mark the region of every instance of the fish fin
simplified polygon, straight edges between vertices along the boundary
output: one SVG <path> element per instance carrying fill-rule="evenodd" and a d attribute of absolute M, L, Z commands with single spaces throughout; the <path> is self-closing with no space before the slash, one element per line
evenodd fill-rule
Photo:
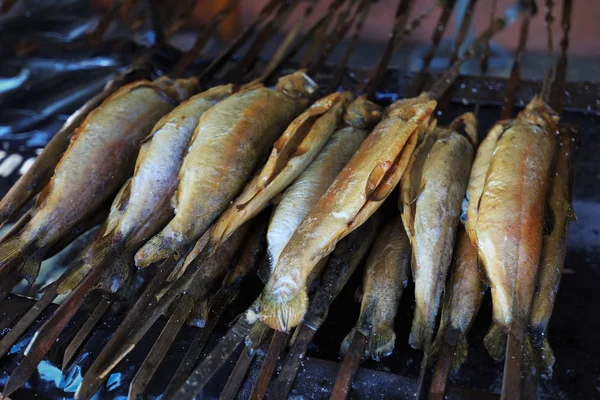
<path fill-rule="evenodd" d="M 392 352 L 394 348 L 396 337 L 394 330 L 391 326 L 386 325 L 374 328 L 370 336 L 366 354 L 376 361 L 379 361 L 381 358 L 389 356 Z"/>
<path fill-rule="evenodd" d="M 31 256 L 26 256 L 23 262 L 15 271 L 16 274 L 22 277 L 27 280 L 29 288 L 33 286 L 39 274 L 42 258 L 36 254 L 32 254 Z"/>
<path fill-rule="evenodd" d="M 544 369 L 544 374 L 547 379 L 550 379 L 552 376 L 553 368 L 555 361 L 555 357 L 553 351 L 547 337 L 543 342 L 542 346 L 540 350 L 541 354 L 542 365 Z"/>
<path fill-rule="evenodd" d="M 81 259 L 81 265 L 68 274 L 58 286 L 57 291 L 58 294 L 64 294 L 74 289 L 87 275 L 95 267 L 104 263 L 109 259 L 109 255 L 113 249 L 114 245 L 113 235 L 108 235 L 98 239 L 90 246 Z"/>
<path fill-rule="evenodd" d="M 133 267 L 130 253 L 125 253 L 115 258 L 110 262 L 110 266 L 104 273 L 97 286 L 99 288 L 109 293 L 116 293 L 122 290 L 126 291 L 129 287 L 128 283 L 133 275 L 132 271 Z M 122 293 L 124 298 L 127 293 Z"/>
<path fill-rule="evenodd" d="M 570 203 L 568 206 L 566 217 L 568 222 L 575 222 L 577 219 L 573 206 Z"/>
<path fill-rule="evenodd" d="M 365 188 L 365 194 L 366 198 L 370 198 L 384 178 L 392 163 L 378 163 L 372 170 L 369 175 Z"/>
<path fill-rule="evenodd" d="M 418 349 L 423 349 L 426 345 L 433 332 L 433 328 L 428 322 L 422 312 L 416 310 L 414 316 L 411 331 L 409 338 L 409 343 L 413 348 Z"/>
<path fill-rule="evenodd" d="M 288 331 L 300 323 L 306 313 L 308 304 L 308 300 L 306 288 L 301 288 L 295 296 L 282 302 L 281 300 L 270 294 L 262 297 L 262 303 L 259 318 L 266 324 L 272 328 L 281 331 Z"/>
<path fill-rule="evenodd" d="M 272 331 L 270 327 L 264 323 L 260 321 L 256 321 L 252 327 L 248 335 L 245 339 L 245 345 L 255 351 L 258 348 L 267 341 Z"/>
<path fill-rule="evenodd" d="M 453 369 L 456 370 L 466 361 L 468 354 L 468 344 L 467 340 L 466 335 L 461 333 L 459 337 L 455 353 L 453 364 Z"/>
<path fill-rule="evenodd" d="M 204 328 L 205 324 L 208 317 L 208 313 L 210 304 L 208 296 L 194 302 L 194 305 L 188 318 L 187 324 L 199 328 Z"/>
<path fill-rule="evenodd" d="M 111 232 L 115 229 L 129 201 L 131 192 L 131 184 L 132 180 L 130 177 L 126 182 L 120 189 L 112 203 L 110 211 L 108 217 L 106 221 L 106 226 L 104 230 L 104 236 L 108 235 Z"/>
<path fill-rule="evenodd" d="M 22 258 L 25 249 L 22 243 L 21 238 L 19 235 L 16 236 L 0 244 L 0 272 L 11 272 L 15 266 L 15 262 Z"/>
<path fill-rule="evenodd" d="M 159 234 L 152 237 L 135 255 L 135 265 L 139 268 L 147 268 L 155 263 L 166 259 L 173 252 L 165 246 L 162 236 Z"/>
<path fill-rule="evenodd" d="M 507 341 L 507 333 L 502 325 L 496 322 L 492 322 L 492 324 L 489 330 L 484 339 L 484 344 L 488 352 L 493 359 L 499 361 L 504 360 Z"/>
<path fill-rule="evenodd" d="M 425 189 L 427 182 L 426 178 L 423 178 L 423 181 L 422 181 L 420 186 L 416 193 L 414 198 L 411 200 L 409 204 L 412 206 L 418 199 Z"/>

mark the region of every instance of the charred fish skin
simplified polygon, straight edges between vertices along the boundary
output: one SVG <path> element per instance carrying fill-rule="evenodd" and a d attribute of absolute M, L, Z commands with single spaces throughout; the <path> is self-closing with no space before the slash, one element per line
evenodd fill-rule
<path fill-rule="evenodd" d="M 274 329 L 286 331 L 300 323 L 307 309 L 306 279 L 319 260 L 331 252 L 339 240 L 358 227 L 375 212 L 395 187 L 403 174 L 415 146 L 419 133 L 427 127 L 437 102 L 423 97 L 396 102 L 386 116 L 375 128 L 334 181 L 297 228 L 282 252 L 262 296 L 261 319 Z"/>
<path fill-rule="evenodd" d="M 475 232 L 479 257 L 483 264 L 491 287 L 493 306 L 493 323 L 485 339 L 486 348 L 494 359 L 503 359 L 507 333 L 514 325 L 516 332 L 522 332 L 526 325 L 533 297 L 542 246 L 544 206 L 550 185 L 552 166 L 555 152 L 558 117 L 539 97 L 535 97 L 499 139 L 494 150 L 479 203 Z"/>
<path fill-rule="evenodd" d="M 360 146 L 373 126 L 381 119 L 381 107 L 361 96 L 352 102 L 346 110 L 343 117 L 345 126 L 338 130 L 333 134 L 314 160 L 289 188 L 285 190 L 279 202 L 275 208 L 267 233 L 268 248 L 271 272 L 276 264 L 280 254 L 296 229 L 312 207 L 324 193 L 344 166 Z"/>
<path fill-rule="evenodd" d="M 363 296 L 361 302 L 360 316 L 355 326 L 342 342 L 341 353 L 345 354 L 351 345 L 355 332 L 358 331 L 368 338 L 368 342 L 365 355 L 377 361 L 391 354 L 393 350 L 396 338 L 394 331 L 394 323 L 399 302 L 409 278 L 411 246 L 399 215 L 383 227 L 378 235 L 366 261 L 363 283 Z"/>
<path fill-rule="evenodd" d="M 280 78 L 274 91 L 259 85 L 230 96 L 205 112 L 200 119 L 180 172 L 178 188 L 173 198 L 175 216 L 160 233 L 153 237 L 136 255 L 136 264 L 141 268 L 166 259 L 170 254 L 180 259 L 208 227 L 226 208 L 245 183 L 261 158 L 265 155 L 275 140 L 285 129 L 290 122 L 305 109 L 316 94 L 317 86 L 303 71 Z"/>
<path fill-rule="evenodd" d="M 450 275 L 444 295 L 440 327 L 434 341 L 432 353 L 436 355 L 444 341 L 456 346 L 455 356 L 453 366 L 456 370 L 467 359 L 468 349 L 467 335 L 482 303 L 485 291 L 484 278 L 478 264 L 477 248 L 472 243 L 465 230 L 460 228 L 458 235 L 457 243 Z"/>
<path fill-rule="evenodd" d="M 211 236 L 211 243 L 221 243 L 242 224 L 252 218 L 265 208 L 270 200 L 293 182 L 314 159 L 341 122 L 345 108 L 352 99 L 352 94 L 348 92 L 336 92 L 318 100 L 296 118 L 292 122 L 274 144 L 272 151 L 266 163 L 261 170 L 246 186 L 243 191 L 221 216 L 214 225 Z"/>
<path fill-rule="evenodd" d="M 412 176 L 410 190 L 416 197 L 404 198 L 403 215 L 409 210 L 412 214 L 412 226 L 407 224 L 406 229 L 410 233 L 413 252 L 412 272 L 415 283 L 415 294 L 416 308 L 409 343 L 415 348 L 420 349 L 427 345 L 432 338 L 445 281 L 452 258 L 463 198 L 466 192 L 478 134 L 478 123 L 473 113 L 467 113 L 460 116 L 447 128 L 438 128 L 427 134 L 420 147 L 426 146 L 426 151 L 415 151 L 422 161 L 412 164 L 413 169 L 419 168 L 419 171 L 407 171 L 406 176 Z M 428 136 L 433 136 L 433 140 L 428 140 Z M 464 135 L 458 132 L 464 130 Z M 402 219 L 407 222 L 407 218 Z"/>
<path fill-rule="evenodd" d="M 196 79 L 171 81 L 162 79 L 154 82 L 140 81 L 125 86 L 109 97 L 87 117 L 71 138 L 69 146 L 56 167 L 53 177 L 40 194 L 33 210 L 32 218 L 17 236 L 1 245 L 1 269 L 16 257 L 25 258 L 25 262 L 18 272 L 29 280 L 35 278 L 44 251 L 76 224 L 93 213 L 125 180 L 132 172 L 139 145 L 160 118 L 174 108 L 175 103 L 192 94 L 198 84 Z"/>
<path fill-rule="evenodd" d="M 567 241 L 569 224 L 575 221 L 576 217 L 572 205 L 572 191 L 575 175 L 575 159 L 577 151 L 577 133 L 575 128 L 561 127 L 555 170 L 550 191 L 548 195 L 546 218 L 550 220 L 545 222 L 549 230 L 543 238 L 542 255 L 539 269 L 537 286 L 532 305 L 529 330 L 534 346 L 542 348 L 544 355 L 545 367 L 550 373 L 554 358 L 546 334 L 563 270 L 567 247 Z"/>

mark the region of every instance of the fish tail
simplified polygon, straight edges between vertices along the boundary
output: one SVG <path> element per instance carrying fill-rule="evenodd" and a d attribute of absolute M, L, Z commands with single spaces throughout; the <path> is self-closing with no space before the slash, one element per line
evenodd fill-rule
<path fill-rule="evenodd" d="M 283 301 L 274 294 L 263 295 L 260 313 L 260 319 L 266 324 L 272 328 L 281 331 L 288 331 L 300 323 L 306 313 L 308 305 L 308 299 L 306 289 L 302 288 L 292 297 Z"/>
<path fill-rule="evenodd" d="M 8 273 L 14 270 L 17 261 L 22 257 L 24 248 L 23 244 L 21 240 L 20 236 L 16 236 L 0 244 L 0 274 Z"/>
<path fill-rule="evenodd" d="M 484 344 L 490 356 L 494 359 L 498 361 L 502 360 L 505 355 L 506 346 L 507 342 L 507 333 L 503 325 L 495 321 L 493 321 L 491 326 L 489 330 L 484 339 Z"/>
<path fill-rule="evenodd" d="M 158 262 L 165 260 L 172 254 L 172 250 L 166 246 L 165 247 L 164 241 L 161 235 L 155 235 L 135 254 L 135 263 L 138 268 L 146 268 Z"/>
<path fill-rule="evenodd" d="M 547 379 L 550 379 L 552 376 L 553 367 L 555 362 L 555 357 L 553 351 L 549 342 L 547 338 L 545 338 L 542 345 L 540 349 L 541 353 L 541 357 L 544 374 Z"/>
<path fill-rule="evenodd" d="M 29 288 L 33 286 L 39 274 L 42 258 L 35 253 L 28 256 L 24 259 L 22 264 L 17 268 L 15 272 L 20 276 L 27 280 Z"/>
<path fill-rule="evenodd" d="M 428 342 L 432 336 L 433 332 L 433 326 L 429 322 L 424 314 L 417 309 L 415 313 L 409 338 L 409 343 L 413 348 L 418 349 L 423 349 Z"/>
<path fill-rule="evenodd" d="M 461 333 L 459 337 L 455 353 L 453 364 L 453 369 L 458 369 L 466 361 L 468 354 L 468 344 L 467 339 L 465 334 Z"/>
<path fill-rule="evenodd" d="M 58 294 L 64 294 L 74 289 L 87 275 L 91 270 L 107 262 L 114 253 L 115 255 L 115 245 L 113 235 L 107 235 L 95 240 L 92 244 L 76 262 L 80 263 L 80 265 L 71 271 L 58 286 L 57 291 Z"/>
<path fill-rule="evenodd" d="M 197 327 L 198 328 L 204 328 L 205 324 L 208 317 L 209 305 L 209 301 L 208 297 L 205 297 L 195 302 L 195 303 L 188 318 L 188 325 Z"/>
<path fill-rule="evenodd" d="M 13 272 L 27 280 L 30 287 L 34 284 L 39 272 L 42 259 L 40 252 L 33 244 L 24 242 L 20 234 L 0 244 L 0 275 L 7 274 Z"/>
<path fill-rule="evenodd" d="M 267 341 L 269 337 L 271 332 L 271 328 L 267 325 L 261 321 L 257 321 L 252 327 L 248 335 L 245 340 L 246 346 L 253 350 L 258 349 L 261 345 Z"/>
<path fill-rule="evenodd" d="M 367 353 L 373 360 L 378 361 L 382 358 L 390 355 L 394 348 L 396 336 L 391 326 L 385 325 L 374 329 L 369 340 Z"/>

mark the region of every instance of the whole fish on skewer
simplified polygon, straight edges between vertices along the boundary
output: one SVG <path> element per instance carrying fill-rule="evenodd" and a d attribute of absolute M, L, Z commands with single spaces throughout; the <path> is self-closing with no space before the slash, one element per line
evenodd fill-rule
<path fill-rule="evenodd" d="M 272 275 L 262 295 L 260 318 L 274 329 L 286 331 L 295 326 L 302 320 L 307 308 L 306 279 L 319 260 L 331 252 L 338 241 L 364 222 L 382 203 L 395 187 L 402 176 L 415 147 L 419 134 L 428 127 L 436 102 L 425 97 L 398 101 L 391 106 L 386 115 L 337 177 L 324 195 L 311 210 L 298 227 L 282 252 Z"/>
<path fill-rule="evenodd" d="M 366 262 L 362 289 L 363 289 L 360 313 L 358 320 L 350 332 L 343 341 L 340 350 L 343 360 L 329 399 L 346 399 L 355 374 L 363 357 L 369 357 L 377 361 L 391 354 L 396 340 L 394 329 L 394 323 L 399 302 L 409 277 L 411 247 L 408 237 L 404 229 L 402 220 L 399 214 L 388 222 L 378 234 Z M 291 383 L 291 377 L 286 378 L 289 367 L 294 362 L 290 360 L 285 365 L 281 375 L 281 381 Z"/>
<path fill-rule="evenodd" d="M 32 282 L 37 275 L 39 265 L 47 250 L 80 221 L 93 214 L 106 199 L 115 192 L 132 171 L 139 145 L 155 123 L 166 113 L 173 109 L 176 103 L 189 96 L 196 85 L 196 80 L 180 80 L 160 79 L 154 82 L 140 81 L 125 86 L 108 98 L 88 116 L 71 139 L 70 145 L 58 164 L 51 180 L 40 193 L 29 221 L 18 234 L 0 245 L 0 270 L 3 274 L 14 272 Z"/>
<path fill-rule="evenodd" d="M 563 269 L 567 247 L 567 241 L 569 224 L 577 220 L 572 205 L 572 193 L 575 175 L 575 159 L 578 145 L 577 131 L 573 128 L 562 127 L 560 133 L 559 146 L 551 188 L 547 199 L 545 221 L 545 233 L 542 246 L 542 253 L 529 322 L 529 328 L 532 344 L 536 347 L 541 349 L 547 374 L 550 375 L 554 361 L 554 356 L 547 337 L 547 331 Z"/>
<path fill-rule="evenodd" d="M 268 160 L 259 173 L 254 177 L 237 198 L 219 218 L 212 229 L 209 247 L 213 247 L 224 241 L 241 225 L 256 215 L 265 208 L 270 200 L 288 186 L 314 159 L 341 122 L 345 109 L 352 97 L 349 92 L 342 93 L 336 92 L 318 100 L 292 122 L 275 143 Z"/>
<path fill-rule="evenodd" d="M 290 187 L 284 191 L 273 213 L 267 235 L 271 270 L 274 268 L 281 252 L 298 226 L 306 216 L 314 204 L 324 194 L 338 174 L 351 158 L 367 136 L 372 127 L 378 122 L 381 116 L 381 107 L 361 96 L 352 102 L 348 107 L 344 115 L 344 126 L 335 132 L 314 160 Z"/>
<path fill-rule="evenodd" d="M 493 323 L 485 339 L 486 348 L 494 359 L 503 359 L 507 334 L 510 330 L 523 344 L 522 335 L 528 320 L 542 248 L 544 211 L 545 200 L 551 184 L 552 165 L 556 148 L 556 137 L 558 117 L 537 95 L 518 116 L 515 120 L 508 122 L 505 129 L 499 134 L 491 155 L 485 178 L 480 184 L 469 186 L 469 202 L 477 206 L 470 216 L 474 243 L 484 267 L 492 290 L 493 310 Z M 475 163 L 473 168 L 482 166 Z"/>
<path fill-rule="evenodd" d="M 62 279 L 55 291 L 59 294 L 72 290 L 71 294 L 50 320 L 38 332 L 37 344 L 32 342 L 34 350 L 31 357 L 43 357 L 45 342 L 54 340 L 83 301 L 90 289 L 96 287 L 107 293 L 115 293 L 120 290 L 126 290 L 128 280 L 132 275 L 133 255 L 144 242 L 164 226 L 172 215 L 169 201 L 176 188 L 178 172 L 186 149 L 200 116 L 208 109 L 232 93 L 232 84 L 216 87 L 195 96 L 175 109 L 156 124 L 154 129 L 140 150 L 134 177 L 124 186 L 115 200 L 104 230 L 91 247 L 81 256 L 82 265 Z M 49 328 L 53 332 L 46 332 Z"/>
<path fill-rule="evenodd" d="M 409 239 L 404 229 L 400 215 L 385 225 L 377 237 L 366 261 L 362 290 L 361 310 L 359 318 L 355 326 L 343 341 L 341 348 L 341 354 L 345 354 L 352 350 L 351 345 L 354 335 L 358 332 L 368 339 L 365 355 L 377 361 L 391 354 L 393 350 L 396 338 L 394 331 L 394 323 L 400 299 L 409 279 L 410 254 L 411 252 Z"/>
<path fill-rule="evenodd" d="M 301 71 L 293 74 L 282 77 L 274 90 L 256 84 L 231 96 L 208 111 L 201 117 L 180 172 L 179 183 L 174 199 L 175 216 L 161 232 L 144 245 L 136 255 L 136 264 L 141 268 L 171 257 L 182 258 L 214 220 L 227 206 L 248 178 L 262 156 L 268 151 L 275 139 L 296 116 L 302 112 L 316 93 L 316 84 Z"/>
<path fill-rule="evenodd" d="M 86 267 L 73 272 L 61 285 L 58 292 L 66 292 L 74 288 L 100 260 L 90 261 L 97 256 L 93 253 L 102 254 L 104 246 L 119 247 L 126 246 L 127 250 L 123 255 L 125 265 L 130 265 L 133 260 L 131 252 L 135 252 L 151 236 L 157 232 L 172 216 L 169 205 L 161 207 L 164 200 L 172 197 L 177 187 L 177 178 L 186 150 L 200 118 L 206 111 L 232 93 L 234 85 L 222 85 L 210 89 L 196 95 L 185 101 L 158 121 L 140 148 L 133 177 L 124 185 L 114 201 L 107 222 L 106 230 L 82 259 L 91 260 L 85 263 Z M 149 224 L 147 220 L 153 212 L 157 216 L 151 218 L 156 223 Z M 140 226 L 140 221 L 146 221 L 146 227 Z M 111 291 L 121 286 L 119 282 Z M 141 231 L 132 237 L 132 232 Z"/>
<path fill-rule="evenodd" d="M 442 308 L 440 326 L 432 347 L 432 355 L 437 354 L 441 346 L 445 343 L 455 346 L 453 367 L 458 368 L 466 359 L 468 350 L 467 335 L 477 314 L 483 299 L 485 288 L 484 277 L 478 265 L 477 249 L 474 247 L 465 231 L 460 228 L 458 236 L 450 277 L 447 283 Z"/>
<path fill-rule="evenodd" d="M 402 218 L 413 249 L 412 265 L 415 288 L 416 308 L 410 338 L 410 344 L 417 349 L 428 346 L 431 340 L 442 293 L 453 251 L 463 198 L 466 191 L 471 167 L 477 143 L 478 127 L 474 114 L 466 113 L 454 120 L 448 128 L 436 128 L 426 133 L 420 145 L 415 151 L 403 178 L 401 191 L 402 211 Z"/>

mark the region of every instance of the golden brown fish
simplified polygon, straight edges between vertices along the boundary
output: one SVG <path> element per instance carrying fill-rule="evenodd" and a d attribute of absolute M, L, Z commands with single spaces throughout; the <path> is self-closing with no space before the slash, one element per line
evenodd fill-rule
<path fill-rule="evenodd" d="M 359 226 L 376 211 L 398 183 L 414 150 L 419 133 L 428 127 L 431 115 L 437 103 L 424 96 L 418 98 L 398 101 L 391 106 L 383 120 L 378 124 L 356 153 L 297 228 L 279 258 L 272 275 L 263 293 L 260 318 L 274 329 L 286 331 L 295 326 L 302 320 L 307 308 L 306 279 L 317 262 L 333 250 L 337 242 Z"/>
<path fill-rule="evenodd" d="M 15 267 L 16 260 L 23 262 L 16 272 L 30 281 L 34 280 L 46 251 L 76 224 L 96 211 L 105 200 L 117 190 L 132 171 L 140 144 L 160 118 L 172 109 L 176 103 L 189 96 L 197 84 L 196 79 L 171 81 L 167 79 L 160 79 L 154 82 L 140 81 L 125 86 L 108 98 L 88 116 L 71 139 L 69 147 L 61 159 L 51 180 L 41 192 L 33 210 L 31 219 L 17 235 L 0 246 L 0 268 L 5 272 Z"/>
<path fill-rule="evenodd" d="M 521 342 L 532 302 L 542 246 L 543 232 L 544 206 L 551 183 L 552 165 L 556 148 L 556 137 L 558 117 L 537 95 L 499 137 L 493 152 L 475 217 L 472 221 L 479 256 L 484 266 L 492 290 L 493 310 L 493 323 L 485 339 L 486 347 L 493 358 L 502 360 L 506 344 L 506 334 L 511 329 Z"/>
<path fill-rule="evenodd" d="M 450 278 L 447 283 L 443 302 L 440 326 L 433 345 L 432 353 L 436 354 L 444 341 L 456 346 L 455 356 L 453 364 L 454 368 L 458 368 L 466 359 L 468 351 L 467 335 L 482 303 L 485 288 L 482 273 L 478 265 L 477 249 L 471 242 L 465 230 L 460 227 L 452 265 Z"/>
<path fill-rule="evenodd" d="M 64 152 L 68 148 L 71 136 L 90 113 L 106 99 L 126 83 L 127 74 L 121 74 L 109 81 L 103 90 L 88 101 L 68 118 L 59 131 L 55 134 L 29 168 L 9 190 L 0 202 L 0 226 L 36 196 L 39 192 L 50 180 L 54 171 Z"/>
<path fill-rule="evenodd" d="M 577 129 L 564 127 L 561 131 L 554 175 L 546 206 L 546 225 L 547 231 L 543 239 L 542 254 L 537 281 L 537 286 L 532 305 L 530 317 L 530 329 L 533 345 L 543 350 L 545 366 L 550 373 L 554 359 L 551 348 L 546 335 L 549 321 L 551 316 L 564 265 L 567 247 L 568 228 L 570 223 L 576 220 L 575 214 L 572 206 L 572 192 L 574 183 L 575 167 L 575 158 L 577 151 Z"/>
<path fill-rule="evenodd" d="M 461 209 L 461 204 L 466 192 L 477 139 L 478 124 L 474 114 L 466 113 L 454 120 L 448 128 L 436 128 L 425 135 L 407 168 L 401 187 L 402 218 L 413 249 L 412 268 L 415 291 L 416 308 L 409 342 L 415 349 L 430 345 L 446 277 L 451 261 Z"/>
<path fill-rule="evenodd" d="M 364 274 L 360 316 L 355 326 L 343 341 L 341 349 L 342 355 L 347 352 L 352 342 L 354 335 L 357 330 L 368 338 L 368 342 L 365 355 L 377 361 L 382 357 L 388 356 L 393 350 L 395 342 L 394 323 L 399 302 L 409 277 L 410 259 L 410 243 L 399 215 L 385 225 L 377 237 L 366 261 Z"/>
<path fill-rule="evenodd" d="M 312 207 L 325 192 L 342 169 L 360 146 L 374 125 L 381 119 L 381 107 L 361 96 L 352 102 L 348 107 L 343 117 L 345 126 L 335 132 L 311 164 L 283 194 L 273 213 L 267 236 L 271 270 L 274 268 L 281 252 L 298 226 Z"/>
<path fill-rule="evenodd" d="M 202 115 L 181 169 L 179 186 L 173 199 L 175 216 L 163 230 L 142 247 L 136 255 L 136 265 L 144 267 L 172 256 L 179 258 L 183 257 L 209 226 L 226 208 L 243 186 L 262 157 L 266 155 L 275 140 L 296 116 L 302 112 L 316 94 L 317 86 L 302 70 L 280 79 L 274 90 L 258 85 L 248 88 L 225 99 Z"/>
<path fill-rule="evenodd" d="M 219 218 L 212 229 L 211 244 L 215 246 L 227 239 L 238 227 L 255 216 L 267 206 L 269 201 L 283 190 L 298 177 L 314 159 L 326 143 L 328 138 L 335 132 L 339 125 L 346 107 L 353 96 L 348 92 L 342 93 L 336 92 L 318 100 L 292 122 L 281 136 L 275 143 L 268 160 L 260 172 L 246 186 L 244 190 Z"/>
<path fill-rule="evenodd" d="M 82 257 L 84 264 L 60 285 L 60 292 L 65 292 L 75 287 L 92 267 L 103 262 L 103 255 L 108 253 L 102 248 L 107 246 L 125 248 L 121 253 L 125 259 L 123 264 L 129 266 L 133 261 L 131 252 L 137 251 L 142 244 L 164 226 L 173 215 L 168 204 L 164 204 L 164 198 L 171 198 L 177 187 L 177 179 L 186 149 L 201 115 L 211 107 L 232 93 L 233 85 L 221 85 L 196 95 L 185 101 L 159 120 L 143 143 L 139 151 L 133 177 L 125 183 L 113 202 L 105 230 Z M 113 263 L 113 268 L 106 272 L 106 278 L 114 275 L 113 279 L 102 279 L 101 282 L 111 282 L 109 292 L 116 292 L 127 278 L 128 267 L 121 271 L 115 270 L 117 263 Z M 137 235 L 130 235 L 137 230 Z M 151 213 L 153 218 L 148 222 Z"/>

